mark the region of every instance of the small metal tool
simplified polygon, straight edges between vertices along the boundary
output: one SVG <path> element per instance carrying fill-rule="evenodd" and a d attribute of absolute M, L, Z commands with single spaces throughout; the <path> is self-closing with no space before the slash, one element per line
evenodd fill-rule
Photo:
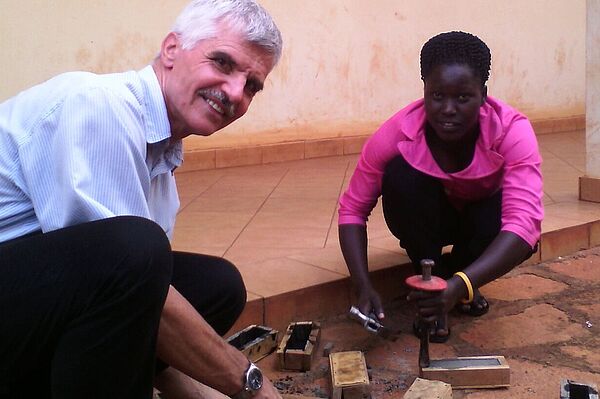
<path fill-rule="evenodd" d="M 350 318 L 358 322 L 368 331 L 377 335 L 382 338 L 391 340 L 395 340 L 400 332 L 393 331 L 387 327 L 385 327 L 373 313 L 368 316 L 364 314 L 355 306 L 351 306 L 349 313 Z"/>

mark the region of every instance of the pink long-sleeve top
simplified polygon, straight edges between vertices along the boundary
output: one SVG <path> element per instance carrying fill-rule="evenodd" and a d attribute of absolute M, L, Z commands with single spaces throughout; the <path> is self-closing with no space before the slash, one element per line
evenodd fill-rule
<path fill-rule="evenodd" d="M 513 108 L 498 100 L 488 96 L 486 102 L 480 109 L 480 132 L 471 164 L 463 170 L 453 173 L 445 173 L 436 163 L 427 145 L 425 137 L 425 112 L 423 99 L 417 100 L 401 110 L 384 123 L 365 144 L 348 188 L 340 199 L 339 224 L 365 224 L 381 193 L 382 178 L 388 162 L 400 154 L 414 168 L 441 181 L 450 200 L 455 204 L 459 204 L 485 198 L 502 189 L 502 203 L 501 230 L 513 232 L 533 247 L 540 238 L 543 217 L 541 159 L 535 134 L 528 119 Z"/>

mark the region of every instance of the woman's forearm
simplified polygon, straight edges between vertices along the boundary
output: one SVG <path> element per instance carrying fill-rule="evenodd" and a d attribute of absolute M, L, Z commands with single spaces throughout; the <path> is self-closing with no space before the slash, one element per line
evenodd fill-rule
<path fill-rule="evenodd" d="M 343 224 L 339 226 L 339 238 L 341 250 L 350 273 L 353 282 L 359 289 L 370 286 L 370 281 L 368 273 L 367 241 L 367 235 L 366 226 L 355 224 Z"/>

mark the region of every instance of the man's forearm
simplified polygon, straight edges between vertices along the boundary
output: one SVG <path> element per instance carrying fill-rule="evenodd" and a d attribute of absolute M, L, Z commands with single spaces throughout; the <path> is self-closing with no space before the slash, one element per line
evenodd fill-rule
<path fill-rule="evenodd" d="M 157 350 L 159 358 L 175 368 L 195 379 L 228 395 L 232 395 L 242 390 L 242 377 L 249 363 L 245 356 L 222 339 L 177 290 L 171 286 L 169 290 L 162 314 L 159 328 Z"/>

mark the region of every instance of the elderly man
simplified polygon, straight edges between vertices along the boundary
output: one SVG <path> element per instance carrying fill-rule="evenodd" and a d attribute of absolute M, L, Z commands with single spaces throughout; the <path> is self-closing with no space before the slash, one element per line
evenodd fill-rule
<path fill-rule="evenodd" d="M 179 203 L 173 171 L 182 161 L 182 139 L 191 134 L 209 136 L 243 115 L 281 55 L 281 35 L 269 14 L 252 0 L 193 0 L 180 14 L 152 64 L 141 70 L 108 75 L 74 72 L 57 76 L 0 104 L 0 357 L 0 398 L 150 398 L 154 380 L 169 397 L 192 397 L 191 381 L 199 381 L 233 398 L 280 398 L 278 393 L 256 366 L 221 338 L 242 311 L 246 299 L 243 281 L 235 266 L 221 258 L 172 251 L 169 244 Z"/>

